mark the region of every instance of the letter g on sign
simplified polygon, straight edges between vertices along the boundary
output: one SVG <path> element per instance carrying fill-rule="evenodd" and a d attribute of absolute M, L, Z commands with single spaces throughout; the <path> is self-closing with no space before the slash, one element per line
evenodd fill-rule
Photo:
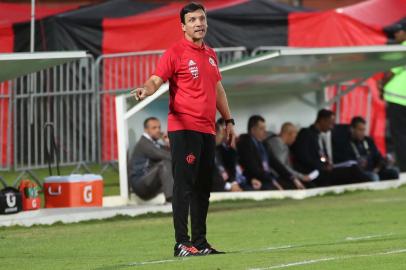
<path fill-rule="evenodd" d="M 85 185 L 84 190 L 83 197 L 85 202 L 87 203 L 91 203 L 93 199 L 92 192 L 92 186 L 90 185 L 86 186 Z"/>

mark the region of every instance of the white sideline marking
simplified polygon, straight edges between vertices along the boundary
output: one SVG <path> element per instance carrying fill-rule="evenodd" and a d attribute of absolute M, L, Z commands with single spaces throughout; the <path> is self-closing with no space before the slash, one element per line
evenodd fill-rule
<path fill-rule="evenodd" d="M 387 255 L 394 254 L 405 253 L 406 251 L 406 249 L 402 249 L 398 250 L 395 250 L 386 252 L 381 254 L 382 255 Z"/>
<path fill-rule="evenodd" d="M 286 245 L 278 246 L 274 246 L 262 248 L 254 249 L 240 250 L 235 252 L 246 253 L 252 253 L 264 251 L 280 250 L 298 248 L 304 247 L 310 244 L 288 244 Z M 345 238 L 345 241 L 351 241 L 366 240 L 370 239 L 386 237 L 396 235 L 393 233 L 388 233 L 384 234 L 372 235 L 352 237 L 350 236 Z M 336 241 L 331 243 L 332 244 L 338 244 L 344 242 L 342 241 Z M 313 243 L 317 245 L 322 244 L 323 243 Z"/>
<path fill-rule="evenodd" d="M 396 198 L 382 198 L 372 199 L 368 200 L 368 201 L 376 203 L 380 203 L 397 202 L 401 202 L 406 201 L 406 198 L 398 198 L 394 197 Z"/>
<path fill-rule="evenodd" d="M 327 257 L 329 258 L 325 258 L 310 260 L 295 262 L 284 264 L 277 265 L 269 267 L 263 268 L 251 268 L 248 270 L 259 270 L 274 269 L 290 267 L 295 266 L 310 264 L 326 261 L 329 261 L 338 259 L 338 257 Z"/>
<path fill-rule="evenodd" d="M 313 264 L 326 261 L 340 260 L 344 260 L 353 258 L 366 257 L 380 256 L 389 255 L 395 254 L 406 253 L 406 249 L 399 249 L 397 250 L 393 250 L 384 252 L 368 254 L 353 255 L 337 257 L 329 257 L 317 259 L 301 261 L 284 264 L 276 265 L 268 267 L 262 268 L 249 268 L 249 270 L 264 270 L 275 269 L 286 268 L 294 266 L 298 266 L 302 265 Z"/>
<path fill-rule="evenodd" d="M 268 247 L 263 250 L 274 250 L 287 249 L 292 248 L 299 247 L 299 245 L 285 245 L 287 246 L 273 247 Z"/>
<path fill-rule="evenodd" d="M 178 258 L 180 259 L 175 259 L 161 260 L 153 261 L 139 262 L 135 262 L 127 264 L 126 266 L 137 266 L 153 264 L 157 264 L 168 263 L 182 261 L 189 259 L 187 258 Z"/>
<path fill-rule="evenodd" d="M 287 244 L 289 245 L 274 246 L 256 249 L 252 249 L 236 251 L 229 253 L 254 253 L 264 251 L 268 251 L 289 249 L 298 248 L 306 246 L 307 245 L 297 245 Z M 346 257 L 330 257 L 328 258 L 324 258 L 299 262 L 295 262 L 287 264 L 282 267 L 282 265 L 272 266 L 274 268 L 253 268 L 248 270 L 260 270 L 271 269 L 287 267 L 298 265 L 315 263 L 325 261 L 341 259 Z M 159 260 L 153 261 L 139 262 L 135 262 L 126 264 L 126 266 L 138 266 L 154 264 L 160 264 L 176 262 L 183 261 L 191 258 L 179 258 L 177 259 Z M 387 233 L 389 234 L 371 235 L 359 237 L 348 237 L 344 240 L 350 241 L 354 241 L 375 238 L 381 237 L 390 236 L 394 235 L 394 233 Z M 402 253 L 406 252 L 406 249 L 402 249 L 400 250 L 396 250 L 387 252 L 380 254 L 373 254 L 349 256 L 347 257 L 358 257 L 378 255 L 384 255 L 391 254 Z M 335 241 L 331 244 L 342 243 L 342 241 Z"/>
<path fill-rule="evenodd" d="M 345 240 L 348 241 L 367 240 L 366 239 L 380 238 L 383 237 L 395 235 L 393 233 L 390 233 L 386 234 L 370 235 L 358 237 L 346 237 Z"/>
<path fill-rule="evenodd" d="M 277 250 L 288 249 L 293 248 L 300 247 L 300 245 L 285 245 L 281 246 L 277 246 L 261 248 L 257 249 L 255 249 L 241 250 L 236 252 L 245 253 L 253 253 L 263 251 L 268 251 Z"/>

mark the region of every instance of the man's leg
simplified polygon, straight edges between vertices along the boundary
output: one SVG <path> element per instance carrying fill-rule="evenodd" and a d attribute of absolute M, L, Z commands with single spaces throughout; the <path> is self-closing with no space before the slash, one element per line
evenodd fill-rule
<path fill-rule="evenodd" d="M 259 190 L 278 190 L 277 186 L 275 186 L 281 183 L 278 180 L 270 178 L 270 179 L 271 180 L 262 182 L 261 189 Z"/>
<path fill-rule="evenodd" d="M 161 185 L 159 177 L 160 164 L 157 164 L 142 177 L 139 179 L 132 182 L 132 187 L 135 194 L 139 197 L 144 200 L 148 200 L 153 198 L 154 197 L 159 193 L 161 189 Z"/>
<path fill-rule="evenodd" d="M 334 168 L 334 169 L 330 171 L 331 180 L 331 184 L 334 185 L 352 184 L 355 183 L 368 182 L 372 180 L 365 174 L 364 174 L 359 166 L 353 165 L 355 166 L 348 167 Z"/>
<path fill-rule="evenodd" d="M 277 180 L 279 183 L 283 188 L 283 189 L 288 190 L 293 190 L 297 189 L 295 185 L 292 180 L 290 180 L 282 178 L 278 178 Z"/>
<path fill-rule="evenodd" d="M 389 121 L 391 136 L 394 144 L 397 161 L 401 172 L 406 172 L 406 150 L 405 152 L 406 146 L 406 106 L 404 106 L 388 102 L 387 105 L 387 110 Z"/>
<path fill-rule="evenodd" d="M 380 181 L 380 176 L 376 173 L 372 171 L 365 171 L 367 170 L 363 171 L 363 174 L 365 174 L 367 178 L 368 177 L 370 180 L 371 181 L 376 182 Z"/>
<path fill-rule="evenodd" d="M 190 244 L 190 238 L 188 234 L 188 216 L 192 193 L 193 188 L 193 184 L 196 180 L 200 158 L 200 151 L 202 142 L 202 138 L 197 132 L 182 130 L 184 131 L 179 131 L 169 132 L 172 160 L 172 170 L 174 182 L 173 189 L 172 205 L 173 211 L 173 218 L 176 243 L 188 245 Z"/>
<path fill-rule="evenodd" d="M 201 134 L 203 140 L 202 151 L 200 157 L 199 167 L 197 180 L 193 187 L 191 206 L 190 213 L 191 211 L 192 238 L 192 242 L 195 247 L 199 249 L 205 248 L 208 244 L 206 238 L 206 220 L 208 211 L 210 194 L 214 172 L 214 168 L 215 164 L 214 160 L 215 156 L 215 139 L 214 135 L 206 134 Z"/>
<path fill-rule="evenodd" d="M 320 170 L 319 173 L 319 175 L 314 181 L 310 182 L 308 187 L 310 188 L 317 187 L 323 187 L 332 185 L 331 176 L 331 171 L 324 170 Z"/>
<path fill-rule="evenodd" d="M 159 163 L 160 168 L 159 169 L 159 177 L 163 193 L 164 193 L 166 201 L 171 201 L 173 196 L 173 186 L 174 180 L 173 182 L 172 166 L 171 161 L 165 160 L 164 160 Z"/>

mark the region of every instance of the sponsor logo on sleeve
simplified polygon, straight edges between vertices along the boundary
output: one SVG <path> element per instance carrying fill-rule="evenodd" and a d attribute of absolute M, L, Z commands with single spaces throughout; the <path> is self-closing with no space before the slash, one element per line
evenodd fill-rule
<path fill-rule="evenodd" d="M 216 65 L 215 60 L 211 57 L 209 57 L 209 63 L 213 66 L 215 67 Z"/>

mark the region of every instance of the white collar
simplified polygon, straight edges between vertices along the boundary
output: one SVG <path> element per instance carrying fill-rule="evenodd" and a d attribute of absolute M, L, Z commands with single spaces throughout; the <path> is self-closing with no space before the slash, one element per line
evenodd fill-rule
<path fill-rule="evenodd" d="M 160 148 L 161 146 L 159 142 L 160 141 L 154 140 L 152 139 L 149 134 L 145 133 L 143 133 L 143 136 L 150 141 L 157 147 Z"/>
<path fill-rule="evenodd" d="M 149 134 L 148 134 L 144 132 L 143 135 L 144 137 L 153 142 L 154 142 L 154 141 Z"/>

